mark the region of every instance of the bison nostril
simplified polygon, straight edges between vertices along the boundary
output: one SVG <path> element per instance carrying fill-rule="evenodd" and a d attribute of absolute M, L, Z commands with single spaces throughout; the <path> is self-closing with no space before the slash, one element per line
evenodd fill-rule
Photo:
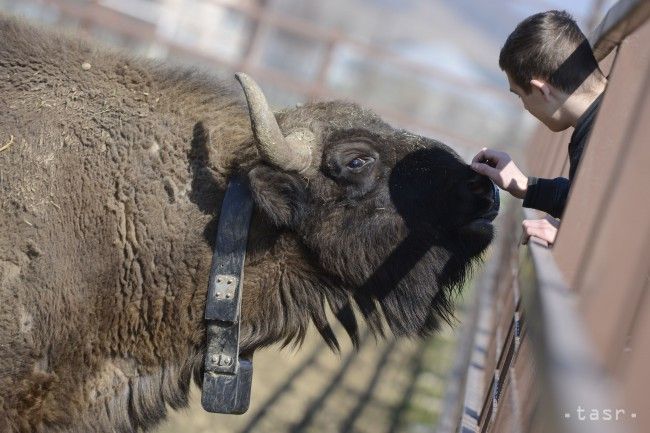
<path fill-rule="evenodd" d="M 476 195 L 486 196 L 493 197 L 493 182 L 486 177 L 479 175 L 477 175 L 468 180 L 466 184 L 470 192 Z"/>
<path fill-rule="evenodd" d="M 471 180 L 467 185 L 470 191 L 471 192 L 475 194 L 481 194 L 485 189 L 483 185 L 479 182 Z"/>

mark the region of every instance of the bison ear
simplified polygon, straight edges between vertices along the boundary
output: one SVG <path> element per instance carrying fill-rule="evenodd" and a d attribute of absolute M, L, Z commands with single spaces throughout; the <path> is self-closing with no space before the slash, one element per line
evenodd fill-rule
<path fill-rule="evenodd" d="M 306 190 L 300 180 L 290 173 L 281 172 L 267 166 L 258 166 L 248 173 L 253 199 L 257 207 L 278 227 L 293 227 L 299 221 L 306 204 Z"/>

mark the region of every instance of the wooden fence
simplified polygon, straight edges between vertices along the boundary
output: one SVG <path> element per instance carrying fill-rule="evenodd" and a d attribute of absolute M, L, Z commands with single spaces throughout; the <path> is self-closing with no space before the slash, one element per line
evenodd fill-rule
<path fill-rule="evenodd" d="M 590 432 L 650 432 L 650 373 L 650 299 L 648 295 L 650 259 L 650 19 L 650 1 L 621 0 L 612 8 L 590 38 L 595 53 L 610 81 L 574 182 L 554 248 L 548 249 L 533 243 L 526 247 L 519 245 L 522 219 L 536 217 L 513 200 L 501 216 L 500 234 L 484 274 L 480 278 L 476 309 L 467 322 L 464 344 L 459 354 L 439 432 Z M 544 178 L 568 174 L 567 146 L 571 131 L 555 134 L 541 127 L 529 145 L 528 173 Z"/>

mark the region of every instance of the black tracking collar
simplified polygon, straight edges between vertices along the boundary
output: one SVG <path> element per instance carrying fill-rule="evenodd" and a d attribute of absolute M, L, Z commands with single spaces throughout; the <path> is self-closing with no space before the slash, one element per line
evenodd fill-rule
<path fill-rule="evenodd" d="M 245 254 L 253 206 L 250 190 L 246 178 L 236 177 L 229 182 L 221 208 L 209 280 L 208 292 L 205 307 L 206 333 L 206 349 L 202 390 L 202 405 L 205 411 L 230 414 L 243 414 L 249 408 L 252 380 L 252 358 L 239 358 L 239 339 L 241 312 L 241 293 L 243 285 Z"/>

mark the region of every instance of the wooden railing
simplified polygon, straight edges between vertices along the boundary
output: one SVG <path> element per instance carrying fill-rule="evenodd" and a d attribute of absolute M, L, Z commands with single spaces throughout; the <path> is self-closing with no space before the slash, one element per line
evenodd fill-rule
<path fill-rule="evenodd" d="M 534 243 L 520 246 L 521 219 L 537 217 L 530 211 L 523 212 L 520 203 L 512 200 L 501 217 L 500 233 L 483 275 L 478 278 L 477 304 L 469 326 L 455 369 L 439 432 L 490 432 L 617 433 L 650 431 L 650 399 L 646 398 L 650 383 L 650 299 L 648 295 L 650 259 L 650 74 L 650 1 L 622 0 L 611 9 L 590 39 L 602 69 L 609 78 L 605 96 L 575 178 L 555 245 L 551 250 Z M 567 145 L 572 131 L 554 134 L 541 127 L 529 145 L 529 174 L 544 177 L 568 175 Z"/>

